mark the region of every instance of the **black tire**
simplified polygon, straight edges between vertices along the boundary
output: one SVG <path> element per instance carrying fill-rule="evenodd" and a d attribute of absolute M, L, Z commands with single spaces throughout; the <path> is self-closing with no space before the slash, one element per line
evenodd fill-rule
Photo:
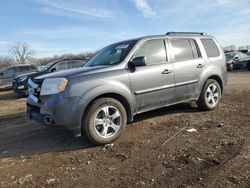
<path fill-rule="evenodd" d="M 250 71 L 250 61 L 248 61 L 247 64 L 247 70 Z"/>
<path fill-rule="evenodd" d="M 219 104 L 221 97 L 221 88 L 219 84 L 216 80 L 212 79 L 208 79 L 205 83 L 202 90 L 199 98 L 197 102 L 198 107 L 202 110 L 212 110 L 216 108 Z M 212 95 L 209 91 L 209 88 L 211 91 L 211 88 L 215 88 L 214 92 L 212 92 Z M 214 104 L 213 102 L 214 100 Z"/>
<path fill-rule="evenodd" d="M 124 107 L 118 100 L 111 98 L 101 98 L 92 102 L 88 108 L 83 118 L 82 123 L 82 130 L 85 136 L 92 142 L 98 145 L 102 145 L 110 143 L 117 139 L 122 133 L 125 129 L 127 122 L 127 115 L 126 111 Z M 120 115 L 114 119 L 112 118 L 112 114 L 116 113 L 116 112 Z M 105 123 L 95 125 L 97 121 L 94 120 L 100 120 Z M 118 124 L 120 125 L 114 127 L 118 129 L 116 132 L 111 126 Z M 108 133 L 106 134 L 108 135 L 100 135 L 104 132 Z M 108 116 L 104 115 L 108 112 Z M 98 117 L 97 119 L 97 116 L 104 116 L 102 117 Z M 107 111 L 104 109 L 108 109 Z M 113 131 L 113 135 L 111 134 Z M 110 135 L 107 134 L 109 133 Z"/>

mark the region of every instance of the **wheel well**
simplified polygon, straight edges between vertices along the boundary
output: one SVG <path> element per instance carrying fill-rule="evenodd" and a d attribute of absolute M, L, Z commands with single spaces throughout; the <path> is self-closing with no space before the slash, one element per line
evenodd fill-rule
<path fill-rule="evenodd" d="M 123 105 L 125 109 L 127 114 L 128 120 L 130 123 L 133 119 L 133 116 L 131 110 L 131 108 L 128 102 L 122 95 L 115 93 L 105 93 L 107 94 L 103 94 L 94 98 L 92 101 L 90 101 L 86 108 L 87 109 L 88 109 L 92 102 L 98 99 L 107 97 L 112 98 L 117 100 Z M 85 109 L 84 116 L 86 111 Z"/>
<path fill-rule="evenodd" d="M 219 84 L 221 89 L 222 94 L 223 92 L 223 83 L 220 77 L 218 76 L 212 76 L 207 79 L 212 79 L 216 80 Z"/>

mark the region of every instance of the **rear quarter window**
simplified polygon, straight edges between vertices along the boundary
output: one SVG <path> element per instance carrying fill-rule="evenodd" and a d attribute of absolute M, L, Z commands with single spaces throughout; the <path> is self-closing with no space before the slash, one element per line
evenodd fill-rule
<path fill-rule="evenodd" d="M 216 44 L 213 39 L 201 39 L 201 41 L 203 45 L 205 50 L 208 57 L 216 57 L 220 56 L 220 52 L 217 45 Z"/>

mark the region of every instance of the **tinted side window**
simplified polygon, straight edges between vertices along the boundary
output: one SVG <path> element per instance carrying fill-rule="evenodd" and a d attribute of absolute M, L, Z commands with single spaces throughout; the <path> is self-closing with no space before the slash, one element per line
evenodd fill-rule
<path fill-rule="evenodd" d="M 201 41 L 205 49 L 206 53 L 208 57 L 216 57 L 220 56 L 220 53 L 218 48 L 214 41 L 211 39 L 201 39 Z"/>
<path fill-rule="evenodd" d="M 165 46 L 163 40 L 159 39 L 154 39 L 156 40 L 150 40 L 145 42 L 139 49 L 135 54 L 134 57 L 139 57 L 143 56 L 146 57 L 147 66 L 148 65 L 157 64 L 166 62 L 166 53 Z"/>
<path fill-rule="evenodd" d="M 69 68 L 77 68 L 82 66 L 83 64 L 83 62 L 81 61 L 71 61 L 73 62 L 69 62 Z"/>
<path fill-rule="evenodd" d="M 170 40 L 172 48 L 173 60 L 175 61 L 190 60 L 195 59 L 195 56 L 198 56 L 198 52 L 196 50 L 196 55 L 194 55 L 194 54 L 191 43 L 189 39 L 174 39 Z"/>
<path fill-rule="evenodd" d="M 200 50 L 196 41 L 192 39 L 190 39 L 190 42 L 192 46 L 193 50 L 193 54 L 195 59 L 202 57 L 201 54 Z"/>
<path fill-rule="evenodd" d="M 57 64 L 53 67 L 57 70 L 55 71 L 64 70 L 68 69 L 68 62 L 62 62 Z"/>
<path fill-rule="evenodd" d="M 17 72 L 17 71 L 16 67 L 11 67 L 13 68 L 7 68 L 9 69 L 5 70 L 4 74 L 12 74 Z"/>
<path fill-rule="evenodd" d="M 26 72 L 30 71 L 30 67 L 28 66 L 20 66 L 19 68 L 19 72 Z"/>
<path fill-rule="evenodd" d="M 33 66 L 30 66 L 30 70 L 35 71 L 37 70 L 37 67 Z"/>

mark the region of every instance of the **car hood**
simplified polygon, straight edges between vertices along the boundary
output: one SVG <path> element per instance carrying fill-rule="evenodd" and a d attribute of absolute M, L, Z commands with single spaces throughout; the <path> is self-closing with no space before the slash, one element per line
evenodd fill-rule
<path fill-rule="evenodd" d="M 14 78 L 17 79 L 24 76 L 29 76 L 27 77 L 32 76 L 37 74 L 40 72 L 35 71 L 37 72 L 32 72 L 21 74 L 19 74 L 19 75 Z"/>
<path fill-rule="evenodd" d="M 57 78 L 68 77 L 66 78 L 73 76 L 87 74 L 89 74 L 102 71 L 106 68 L 110 67 L 108 66 L 96 66 L 92 67 L 84 67 L 76 68 L 68 70 L 61 71 L 59 72 L 51 73 L 36 77 L 36 79 L 43 80 L 43 79 L 52 78 Z"/>

